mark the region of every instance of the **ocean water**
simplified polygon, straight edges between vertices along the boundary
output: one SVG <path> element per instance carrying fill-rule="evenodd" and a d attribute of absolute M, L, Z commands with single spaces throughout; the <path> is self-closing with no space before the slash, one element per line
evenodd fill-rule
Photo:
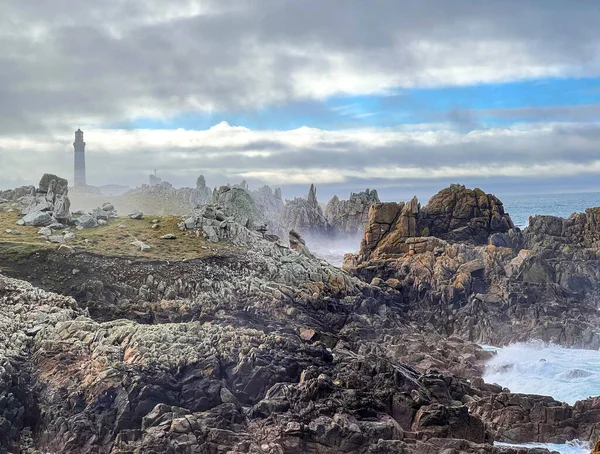
<path fill-rule="evenodd" d="M 529 217 L 533 215 L 550 215 L 568 218 L 573 212 L 583 212 L 587 208 L 600 206 L 600 192 L 593 193 L 576 193 L 554 194 L 534 194 L 512 195 L 503 195 L 497 192 L 496 196 L 503 202 L 506 213 L 509 213 L 514 223 L 522 228 L 527 227 Z"/>
<path fill-rule="evenodd" d="M 496 446 L 513 447 L 538 448 L 545 448 L 551 451 L 555 451 L 564 454 L 589 454 L 591 449 L 588 442 L 583 442 L 576 440 L 567 443 L 567 444 L 549 444 L 540 443 L 518 444 L 495 443 Z"/>
<path fill-rule="evenodd" d="M 570 349 L 551 345 L 545 345 L 539 342 L 527 342 L 514 344 L 497 350 L 497 354 L 486 364 L 485 373 L 483 377 L 486 382 L 498 384 L 515 392 L 552 396 L 554 399 L 572 404 L 579 400 L 600 395 L 600 352 L 593 350 Z"/>
<path fill-rule="evenodd" d="M 484 346 L 484 349 L 498 353 L 486 365 L 484 377 L 485 382 L 496 383 L 514 392 L 552 396 L 554 399 L 572 404 L 578 400 L 600 395 L 600 351 L 571 349 L 535 342 L 513 344 L 503 348 Z M 590 453 L 588 442 L 574 441 L 566 444 L 531 444 L 519 445 L 497 444 L 503 446 L 544 447 L 552 451 L 568 454 Z"/>

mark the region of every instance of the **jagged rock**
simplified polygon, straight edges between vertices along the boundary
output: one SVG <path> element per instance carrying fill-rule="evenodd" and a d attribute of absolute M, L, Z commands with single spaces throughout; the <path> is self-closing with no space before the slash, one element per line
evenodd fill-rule
<path fill-rule="evenodd" d="M 325 217 L 317 199 L 315 186 L 311 185 L 307 199 L 297 198 L 286 203 L 283 216 L 282 224 L 290 230 L 293 230 L 301 234 L 331 235 L 333 231 L 332 228 Z"/>
<path fill-rule="evenodd" d="M 16 202 L 23 198 L 27 196 L 34 197 L 36 190 L 35 186 L 29 186 L 23 186 L 18 188 L 0 191 L 0 198 L 8 202 Z"/>
<path fill-rule="evenodd" d="M 108 202 L 104 202 L 106 203 L 103 203 L 101 209 L 104 211 L 111 212 L 116 211 L 114 205 Z"/>
<path fill-rule="evenodd" d="M 65 179 L 52 174 L 44 174 L 41 179 L 38 186 L 38 192 L 47 194 L 51 188 L 53 192 L 57 196 L 66 196 L 68 192 L 68 181 Z"/>
<path fill-rule="evenodd" d="M 33 192 L 29 190 L 18 189 L 14 192 L 23 193 L 28 192 L 20 198 L 19 201 L 21 212 L 25 216 L 19 223 L 19 225 L 32 225 L 36 226 L 47 225 L 51 217 L 53 223 L 59 222 L 67 224 L 70 220 L 70 201 L 68 197 L 68 181 L 51 174 L 45 174 L 40 181 L 38 190 Z M 41 213 L 50 213 L 45 215 Z"/>
<path fill-rule="evenodd" d="M 594 210 L 563 220 L 546 217 L 533 219 L 533 223 L 524 231 L 493 232 L 497 228 L 503 229 L 511 225 L 510 218 L 501 210 L 502 202 L 480 191 L 472 191 L 454 187 L 443 191 L 426 207 L 420 210 L 416 198 L 408 204 L 376 204 L 372 206 L 369 221 L 359 254 L 346 254 L 344 267 L 367 282 L 374 281 L 404 304 L 407 318 L 418 323 L 430 323 L 440 332 L 485 344 L 500 345 L 531 338 L 571 345 L 595 348 L 600 345 L 600 338 L 593 329 L 600 320 L 594 308 L 599 297 L 600 277 L 597 272 L 600 261 L 600 251 L 593 239 L 598 236 Z M 554 317 L 562 313 L 569 314 L 568 319 L 559 320 Z M 477 207 L 472 206 L 474 195 L 478 195 Z M 479 223 L 482 212 L 488 221 Z M 394 280 L 394 286 L 384 283 Z M 438 211 L 439 219 L 433 216 Z"/>
<path fill-rule="evenodd" d="M 370 207 L 374 204 L 380 202 L 378 195 L 376 190 L 367 189 L 363 192 L 351 194 L 349 200 L 341 200 L 335 195 L 329 202 L 325 210 L 325 216 L 330 225 L 338 232 L 349 234 L 353 234 L 362 233 L 368 221 Z"/>
<path fill-rule="evenodd" d="M 291 249 L 295 250 L 301 254 L 311 258 L 315 258 L 310 252 L 305 242 L 298 233 L 293 230 L 289 232 L 289 240 Z"/>
<path fill-rule="evenodd" d="M 144 216 L 142 212 L 138 212 L 130 214 L 129 213 L 129 218 L 135 220 L 140 220 L 144 218 Z"/>
<path fill-rule="evenodd" d="M 480 188 L 472 190 L 460 185 L 452 185 L 433 196 L 424 208 L 419 220 L 419 226 L 420 230 L 427 229 L 429 235 L 452 241 L 472 241 L 477 244 L 487 244 L 490 234 L 497 232 L 507 232 L 515 227 L 512 221 L 504 211 L 502 202 L 493 195 L 484 193 Z"/>

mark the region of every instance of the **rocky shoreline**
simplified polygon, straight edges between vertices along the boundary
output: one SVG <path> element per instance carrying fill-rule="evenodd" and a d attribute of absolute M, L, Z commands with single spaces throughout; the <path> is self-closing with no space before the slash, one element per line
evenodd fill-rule
<path fill-rule="evenodd" d="M 347 204 L 334 201 L 325 213 L 318 205 L 314 188 L 298 205 L 305 214 L 311 210 L 318 214 L 315 228 L 331 225 L 327 214 L 332 212 L 348 232 L 366 224 L 360 253 L 347 256 L 342 270 L 314 257 L 296 231 L 287 239 L 256 230 L 260 222 L 236 207 L 251 204 L 244 188 L 218 189 L 211 202 L 181 218 L 178 235 L 188 235 L 185 240 L 236 246 L 193 259 L 167 260 L 92 252 L 83 247 L 33 249 L 21 254 L 1 253 L 12 242 L 1 243 L 0 308 L 0 403 L 0 453 L 278 453 L 544 453 L 546 449 L 494 447 L 493 442 L 564 442 L 571 439 L 594 440 L 600 436 L 600 398 L 591 398 L 571 406 L 548 397 L 519 394 L 482 380 L 485 363 L 494 355 L 477 344 L 503 345 L 532 338 L 582 348 L 599 349 L 597 302 L 600 276 L 600 209 L 592 209 L 568 218 L 534 217 L 524 232 L 514 227 L 500 200 L 489 194 L 456 185 L 441 191 L 422 208 L 416 199 L 408 203 L 380 203 L 371 190 Z M 264 189 L 258 213 L 285 208 L 278 193 Z M 35 197 L 35 190 L 17 191 L 15 198 Z M 294 218 L 297 225 L 313 222 L 304 215 Z M 340 212 L 354 213 L 351 221 Z"/>

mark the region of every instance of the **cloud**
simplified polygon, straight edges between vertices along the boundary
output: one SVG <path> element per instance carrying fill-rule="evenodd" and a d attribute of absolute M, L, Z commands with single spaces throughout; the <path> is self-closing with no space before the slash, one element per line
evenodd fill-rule
<path fill-rule="evenodd" d="M 555 76 L 599 75 L 600 13 L 594 0 L 579 0 L 576 7 L 559 0 L 546 0 L 542 9 L 537 3 L 514 0 L 487 2 L 432 0 L 414 1 L 315 0 L 207 1 L 181 0 L 166 2 L 155 0 L 137 4 L 124 0 L 112 0 L 83 8 L 79 1 L 67 0 L 45 3 L 8 0 L 0 5 L 0 107 L 0 134 L 50 134 L 73 130 L 75 125 L 99 125 L 143 117 L 163 118 L 187 112 L 250 109 L 305 99 L 322 99 L 331 95 L 384 93 L 403 87 L 445 86 Z"/>
<path fill-rule="evenodd" d="M 192 185 L 199 173 L 205 174 L 210 185 L 217 185 L 246 179 L 255 184 L 273 184 L 282 186 L 307 185 L 311 183 L 349 185 L 359 182 L 372 187 L 394 185 L 407 181 L 432 184 L 438 181 L 484 181 L 491 178 L 519 179 L 525 181 L 548 178 L 568 178 L 600 175 L 600 160 L 596 146 L 600 139 L 600 124 L 556 123 L 539 123 L 502 128 L 474 130 L 464 133 L 448 129 L 429 130 L 402 128 L 379 128 L 330 131 L 307 127 L 283 131 L 254 131 L 247 128 L 231 126 L 223 122 L 205 130 L 114 130 L 96 129 L 86 130 L 88 178 L 92 184 L 118 183 L 133 186 L 143 183 L 154 167 L 175 185 Z M 43 172 L 51 171 L 70 178 L 72 171 L 72 136 L 66 135 L 50 140 L 0 138 L 0 162 L 3 178 L 11 174 L 12 180 L 35 182 Z M 6 186 L 9 181 L 0 179 L 0 186 Z"/>

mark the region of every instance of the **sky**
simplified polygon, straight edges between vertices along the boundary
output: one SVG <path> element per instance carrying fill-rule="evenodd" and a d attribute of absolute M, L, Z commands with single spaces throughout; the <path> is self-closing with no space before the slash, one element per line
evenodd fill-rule
<path fill-rule="evenodd" d="M 252 187 L 268 184 L 281 187 L 288 198 L 307 193 L 308 185 L 315 183 L 323 202 L 336 193 L 342 197 L 365 188 L 377 188 L 383 200 L 402 200 L 415 194 L 426 197 L 451 183 L 461 183 L 499 194 L 600 191 L 600 26 L 599 0 L 169 0 L 81 2 L 74 0 L 3 0 L 0 4 L 0 189 L 35 183 L 47 171 L 72 179 L 74 130 L 84 130 L 89 185 L 121 184 L 133 187 L 146 182 L 152 171 L 177 186 L 193 186 L 197 176 L 203 173 L 210 187 L 247 180 Z"/>

